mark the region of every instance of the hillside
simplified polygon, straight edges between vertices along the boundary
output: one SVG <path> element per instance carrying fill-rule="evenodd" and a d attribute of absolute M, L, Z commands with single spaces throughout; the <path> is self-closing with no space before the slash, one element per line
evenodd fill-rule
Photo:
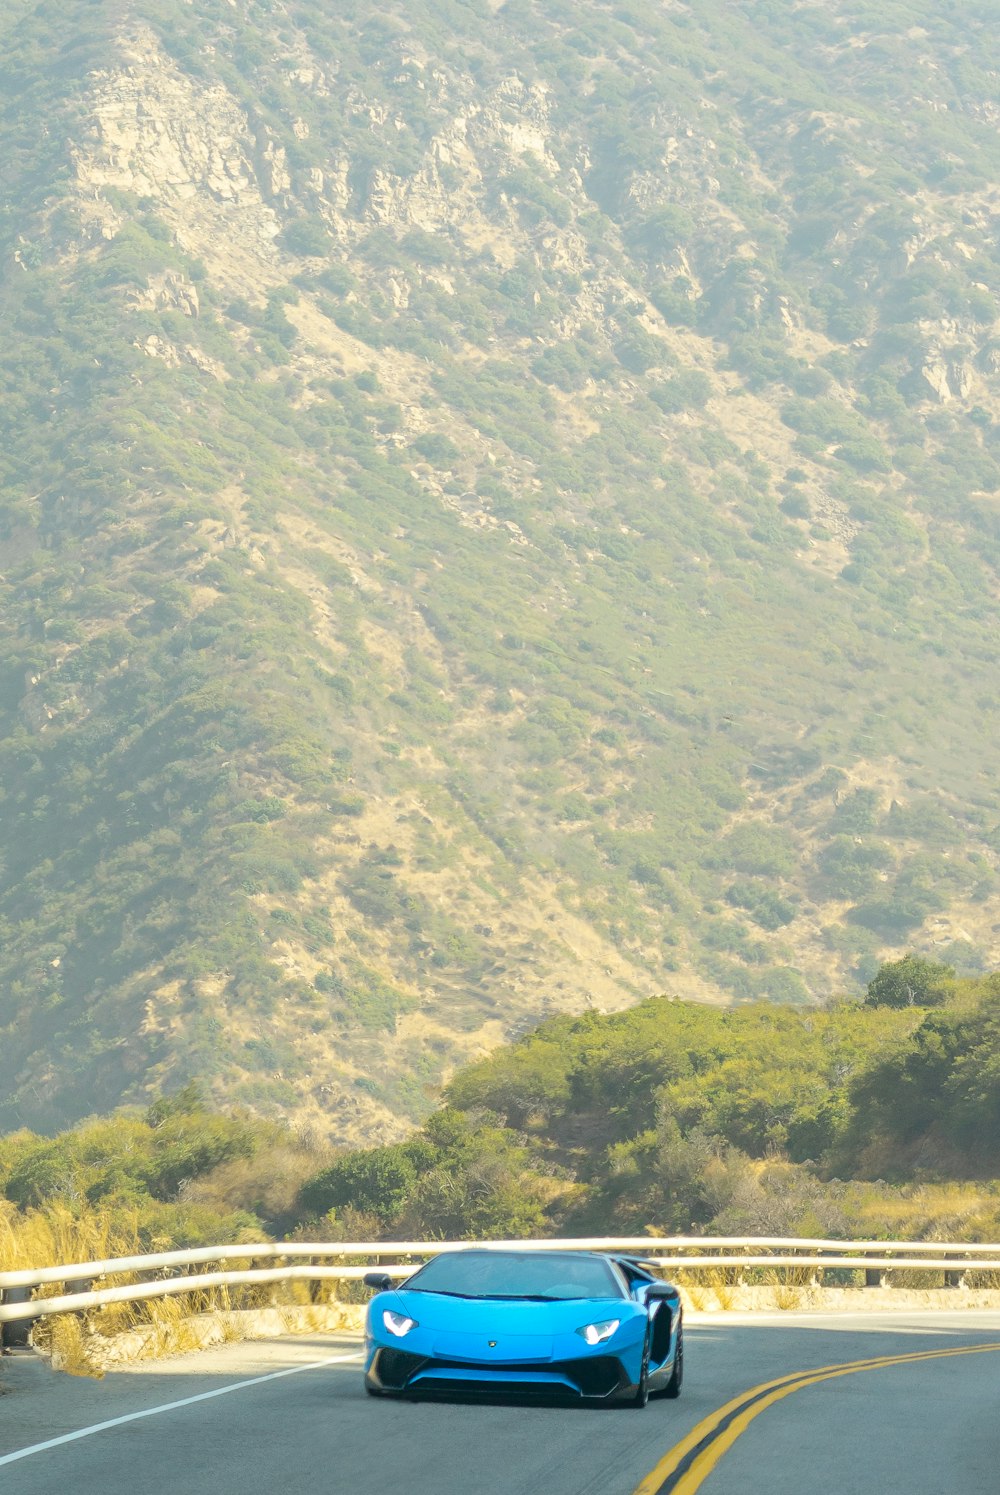
<path fill-rule="evenodd" d="M 956 979 L 948 968 L 911 958 L 881 967 L 863 1002 L 806 1010 L 762 1002 L 731 1008 L 654 997 L 623 1013 L 561 1016 L 455 1075 L 441 1104 L 405 1141 L 358 1149 L 339 1149 L 238 1108 L 212 1110 L 194 1084 L 146 1109 L 88 1120 L 52 1139 L 22 1130 L 0 1139 L 0 1250 L 12 1263 L 144 1250 L 269 1237 L 356 1241 L 625 1234 L 778 1235 L 849 1239 L 996 1240 L 1000 1221 L 1000 1109 L 993 1080 L 1000 1051 L 1000 975 Z"/>
<path fill-rule="evenodd" d="M 914 947 L 972 972 L 1000 962 L 996 654 L 1000 401 L 997 32 L 991 5 L 726 3 L 604 6 L 592 0 L 419 0 L 398 9 L 314 0 L 11 0 L 0 20 L 0 137 L 7 177 L 0 213 L 0 575 L 0 1126 L 52 1128 L 201 1076 L 215 1096 L 294 1116 L 341 1140 L 401 1137 L 455 1066 L 554 1012 L 622 1008 L 650 995 L 799 1004 L 858 989 L 886 955 Z"/>
<path fill-rule="evenodd" d="M 996 1239 L 1000 1117 L 994 1085 L 1000 1030 L 1000 984 L 996 976 L 953 980 L 946 974 L 929 1007 L 888 1005 L 869 994 L 867 1000 L 807 1013 L 763 1002 L 725 1009 L 655 998 L 624 1013 L 558 1018 L 454 1077 L 442 1106 L 405 1142 L 341 1154 L 304 1183 L 297 1199 L 308 1229 L 343 1231 L 342 1239 L 400 1239 L 625 1233 L 804 1236 L 863 1239 Z M 22 1191 L 46 1145 L 24 1137 L 11 1149 Z M 65 1157 L 74 1145 L 70 1138 L 47 1147 Z"/>

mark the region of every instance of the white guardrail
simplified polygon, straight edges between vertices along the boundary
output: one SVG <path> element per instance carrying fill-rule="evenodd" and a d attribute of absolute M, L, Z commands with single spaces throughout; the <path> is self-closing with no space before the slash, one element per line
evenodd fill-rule
<path fill-rule="evenodd" d="M 809 1281 L 819 1283 L 828 1270 L 865 1270 L 865 1286 L 885 1286 L 887 1273 L 944 1272 L 944 1286 L 961 1287 L 966 1272 L 997 1272 L 1000 1287 L 1000 1244 L 941 1242 L 845 1241 L 767 1237 L 648 1237 L 436 1242 L 241 1243 L 0 1273 L 0 1326 L 36 1319 L 45 1315 L 81 1311 L 106 1304 L 201 1291 L 217 1287 L 297 1281 L 357 1281 L 375 1267 L 396 1280 L 410 1276 L 419 1262 L 443 1251 L 489 1247 L 609 1251 L 637 1255 L 666 1270 L 694 1273 L 726 1271 L 735 1283 L 749 1269 L 774 1269 L 787 1277 L 807 1271 Z M 94 1290 L 94 1281 L 122 1276 L 145 1278 Z M 54 1296 L 35 1294 L 52 1285 L 64 1289 Z M 211 1264 L 215 1270 L 192 1274 L 191 1267 Z M 366 1259 L 364 1265 L 343 1263 L 349 1257 Z M 270 1267 L 253 1265 L 266 1260 L 281 1263 Z"/>

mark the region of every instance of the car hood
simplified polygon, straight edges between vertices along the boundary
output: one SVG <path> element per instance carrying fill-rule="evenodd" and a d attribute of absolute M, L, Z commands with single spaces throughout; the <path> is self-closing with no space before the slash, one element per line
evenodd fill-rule
<path fill-rule="evenodd" d="M 444 1332 L 458 1330 L 470 1333 L 500 1332 L 515 1335 L 570 1333 L 586 1324 L 616 1318 L 623 1321 L 644 1310 L 629 1299 L 579 1299 L 551 1301 L 468 1299 L 401 1289 L 380 1294 L 372 1302 L 373 1317 L 382 1310 L 388 1309 L 411 1317 L 425 1329 Z"/>

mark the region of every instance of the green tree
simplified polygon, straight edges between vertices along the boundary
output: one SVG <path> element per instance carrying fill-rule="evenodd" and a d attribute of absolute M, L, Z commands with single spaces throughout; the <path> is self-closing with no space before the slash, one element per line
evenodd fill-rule
<path fill-rule="evenodd" d="M 866 1005 L 896 1007 L 939 1005 L 947 1001 L 954 989 L 955 972 L 952 967 L 927 960 L 912 953 L 896 961 L 884 963 L 866 988 Z"/>
<path fill-rule="evenodd" d="M 316 1175 L 302 1186 L 299 1196 L 300 1207 L 311 1215 L 322 1215 L 333 1209 L 342 1209 L 349 1206 L 359 1211 L 376 1215 L 384 1222 L 392 1219 L 408 1197 L 418 1179 L 418 1163 L 427 1160 L 428 1152 L 411 1144 L 400 1144 L 350 1153 Z"/>

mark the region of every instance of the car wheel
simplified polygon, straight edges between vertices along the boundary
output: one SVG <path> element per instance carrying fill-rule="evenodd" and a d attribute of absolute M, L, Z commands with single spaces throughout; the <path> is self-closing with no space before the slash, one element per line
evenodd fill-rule
<path fill-rule="evenodd" d="M 683 1378 L 683 1328 L 679 1326 L 678 1330 L 673 1369 L 670 1378 L 665 1387 L 663 1393 L 665 1397 L 675 1399 L 680 1395 Z"/>
<path fill-rule="evenodd" d="M 647 1329 L 643 1350 L 639 1379 L 635 1393 L 630 1405 L 638 1409 L 646 1408 L 649 1398 L 649 1376 L 650 1336 Z"/>

